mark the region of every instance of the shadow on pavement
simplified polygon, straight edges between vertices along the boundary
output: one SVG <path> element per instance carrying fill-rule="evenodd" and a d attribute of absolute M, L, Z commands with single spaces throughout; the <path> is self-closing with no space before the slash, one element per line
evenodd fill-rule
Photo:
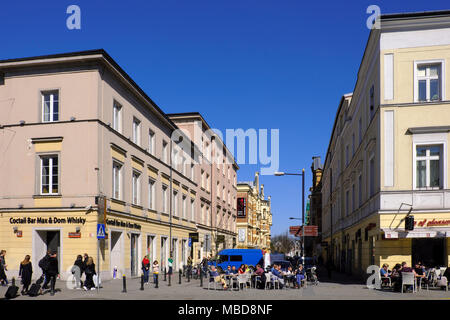
<path fill-rule="evenodd" d="M 331 279 L 329 276 L 328 271 L 325 267 L 321 266 L 320 265 L 317 269 L 317 273 L 318 279 L 320 283 L 331 283 L 352 285 L 362 285 L 366 283 L 360 278 L 361 277 L 354 276 L 344 273 L 339 272 L 335 270 L 334 269 L 331 273 Z"/>

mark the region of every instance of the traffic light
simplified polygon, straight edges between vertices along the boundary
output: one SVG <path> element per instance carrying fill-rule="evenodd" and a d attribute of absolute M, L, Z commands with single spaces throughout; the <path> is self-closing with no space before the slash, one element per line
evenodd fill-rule
<path fill-rule="evenodd" d="M 405 230 L 414 230 L 414 216 L 407 216 L 405 219 Z"/>

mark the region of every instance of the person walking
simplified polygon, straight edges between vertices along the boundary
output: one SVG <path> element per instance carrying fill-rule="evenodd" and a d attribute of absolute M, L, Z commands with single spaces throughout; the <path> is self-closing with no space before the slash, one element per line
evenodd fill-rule
<path fill-rule="evenodd" d="M 192 273 L 192 269 L 193 265 L 192 257 L 190 256 L 188 256 L 187 261 L 187 272 L 189 276 L 187 277 L 191 277 Z"/>
<path fill-rule="evenodd" d="M 40 294 L 44 293 L 43 292 L 43 289 L 48 289 L 48 287 L 46 286 L 48 282 L 47 281 L 48 276 L 47 273 L 48 266 L 48 262 L 50 255 L 50 251 L 47 251 L 44 257 L 39 261 L 38 265 L 41 269 L 42 270 L 42 274 L 36 282 L 36 284 L 40 285 L 41 284 L 44 282 L 45 286 L 44 288 L 44 284 L 40 289 Z"/>
<path fill-rule="evenodd" d="M 168 265 L 169 269 L 168 273 L 169 277 L 171 277 L 173 270 L 173 259 L 171 254 L 170 257 L 168 259 Z"/>
<path fill-rule="evenodd" d="M 93 277 L 96 273 L 95 269 L 95 265 L 92 257 L 88 257 L 88 259 L 86 263 L 85 271 L 86 279 L 84 283 L 84 287 L 83 287 L 86 291 L 91 290 L 95 290 L 95 285 L 93 279 Z"/>
<path fill-rule="evenodd" d="M 23 286 L 21 293 L 23 295 L 27 294 L 31 281 L 33 271 L 32 270 L 32 264 L 30 260 L 30 255 L 26 255 L 24 259 L 21 263 L 19 269 L 19 276 L 21 277 Z"/>
<path fill-rule="evenodd" d="M 144 283 L 148 284 L 149 282 L 149 276 L 150 262 L 148 258 L 148 255 L 146 255 L 142 261 L 142 270 L 144 277 Z"/>
<path fill-rule="evenodd" d="M 2 286 L 6 286 L 9 284 L 7 278 L 6 272 L 4 271 L 7 271 L 7 267 L 5 258 L 6 254 L 6 250 L 1 250 L 0 253 L 0 281 Z"/>
<path fill-rule="evenodd" d="M 153 263 L 152 269 L 153 275 L 153 281 L 155 284 L 156 289 L 158 287 L 158 283 L 159 267 L 158 262 L 156 259 Z"/>
<path fill-rule="evenodd" d="M 55 293 L 56 277 L 59 276 L 59 268 L 58 264 L 57 254 L 56 250 L 50 251 L 50 255 L 47 260 L 47 264 L 46 277 L 45 281 L 43 285 L 43 288 L 47 288 L 48 283 L 50 282 L 50 296 L 54 296 Z"/>
<path fill-rule="evenodd" d="M 79 279 L 75 279 L 77 280 L 77 289 L 79 289 L 83 287 L 83 281 L 81 280 L 82 274 L 83 274 L 85 269 L 85 265 L 83 261 L 83 257 L 80 255 L 78 255 L 71 270 L 72 274 L 75 274 L 76 272 L 75 268 L 78 268 L 79 270 Z"/>

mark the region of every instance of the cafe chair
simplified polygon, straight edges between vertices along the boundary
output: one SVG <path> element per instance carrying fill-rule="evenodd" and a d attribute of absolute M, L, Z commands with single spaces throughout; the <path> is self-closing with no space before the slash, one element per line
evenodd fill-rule
<path fill-rule="evenodd" d="M 404 286 L 407 285 L 412 285 L 413 287 L 413 293 L 416 292 L 416 281 L 415 276 L 413 272 L 402 272 L 402 286 L 401 291 L 403 294 Z"/>

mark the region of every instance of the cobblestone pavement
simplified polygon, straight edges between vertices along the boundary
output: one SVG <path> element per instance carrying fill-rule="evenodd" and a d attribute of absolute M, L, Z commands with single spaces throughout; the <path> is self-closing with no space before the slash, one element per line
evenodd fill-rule
<path fill-rule="evenodd" d="M 370 290 L 360 281 L 356 281 L 340 274 L 335 274 L 332 280 L 324 278 L 317 286 L 309 285 L 305 288 L 297 289 L 266 290 L 252 289 L 237 291 L 207 290 L 207 283 L 205 279 L 202 289 L 199 280 L 192 280 L 188 283 L 186 279 L 182 278 L 182 284 L 178 284 L 178 277 L 172 278 L 172 285 L 168 287 L 168 282 L 160 281 L 159 288 L 155 289 L 153 283 L 144 286 L 144 290 L 140 291 L 140 279 L 135 278 L 127 280 L 127 293 L 122 293 L 122 279 L 104 281 L 99 292 L 95 291 L 73 290 L 67 288 L 64 281 L 58 281 L 56 286 L 58 290 L 53 298 L 48 291 L 37 297 L 19 296 L 14 300 L 47 300 L 51 299 L 80 300 L 113 299 L 150 300 L 303 300 L 318 299 L 345 300 L 349 299 L 366 300 L 431 299 L 450 299 L 450 291 L 436 289 L 424 290 L 414 293 L 401 293 L 386 291 Z M 4 297 L 7 287 L 0 287 L 0 297 Z"/>

